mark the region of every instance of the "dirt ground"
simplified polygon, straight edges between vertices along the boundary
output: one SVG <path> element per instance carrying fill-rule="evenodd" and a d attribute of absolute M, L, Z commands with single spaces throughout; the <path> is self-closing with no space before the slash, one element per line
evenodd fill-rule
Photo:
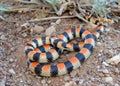
<path fill-rule="evenodd" d="M 39 33 L 31 33 L 28 31 L 22 31 L 21 26 L 22 25 L 33 18 L 35 18 L 36 12 L 37 11 L 29 11 L 31 12 L 22 13 L 18 13 L 20 12 L 9 14 L 5 14 L 3 17 L 9 21 L 7 22 L 0 20 L 0 86 L 120 86 L 120 63 L 116 65 L 113 65 L 106 63 L 107 60 L 120 53 L 120 22 L 110 25 L 106 29 L 102 36 L 96 43 L 96 47 L 95 47 L 93 52 L 89 59 L 79 68 L 78 69 L 73 71 L 69 74 L 63 75 L 64 76 L 52 77 L 39 77 L 35 76 L 27 69 L 26 60 L 27 59 L 25 55 L 24 50 L 25 45 L 28 41 L 37 37 L 40 37 L 45 36 L 45 31 L 46 29 Z M 79 24 L 84 24 L 75 18 L 71 19 L 61 19 L 61 20 L 60 24 L 56 27 L 56 33 L 52 35 L 56 35 L 61 33 L 65 31 L 65 29 L 70 28 L 74 26 L 79 26 Z M 57 20 L 48 20 L 50 21 L 45 21 L 34 23 L 29 23 L 32 25 L 38 25 L 43 27 L 46 28 L 50 27 L 51 23 L 53 23 Z M 72 53 L 62 55 L 58 61 L 54 63 L 57 64 L 58 62 L 62 62 L 70 57 L 75 55 L 76 52 L 70 52 Z M 10 0 L 1 0 L 0 2 L 5 3 L 11 5 L 19 5 L 18 3 L 16 4 Z"/>

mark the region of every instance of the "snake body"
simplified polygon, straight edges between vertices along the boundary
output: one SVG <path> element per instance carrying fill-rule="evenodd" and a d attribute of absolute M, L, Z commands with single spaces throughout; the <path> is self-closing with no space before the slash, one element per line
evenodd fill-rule
<path fill-rule="evenodd" d="M 48 37 L 37 38 L 27 43 L 27 45 L 25 47 L 25 52 L 27 56 L 30 59 L 26 62 L 28 63 L 28 68 L 34 73 L 39 76 L 57 76 L 62 75 L 68 73 L 69 73 L 73 70 L 77 69 L 91 54 L 95 45 L 95 41 L 97 40 L 104 30 L 104 28 L 103 23 L 96 18 L 91 17 L 86 15 L 85 18 L 86 19 L 89 21 L 91 21 L 95 24 L 97 25 L 97 30 L 93 33 L 91 33 L 87 30 L 82 29 L 84 28 L 74 28 L 66 30 L 66 31 L 57 37 L 51 36 L 52 37 L 46 36 Z M 72 57 L 67 61 L 63 63 L 59 63 L 55 65 L 45 64 L 42 63 L 46 63 L 53 62 L 55 60 L 62 54 L 63 50 L 74 51 L 78 51 L 78 53 L 76 55 Z M 80 38 L 84 41 L 81 42 L 75 43 L 70 43 L 70 40 L 72 40 L 76 38 Z"/>

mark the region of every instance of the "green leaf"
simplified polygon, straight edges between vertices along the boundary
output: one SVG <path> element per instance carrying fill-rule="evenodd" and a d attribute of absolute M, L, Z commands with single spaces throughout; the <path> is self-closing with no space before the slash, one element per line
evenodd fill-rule
<path fill-rule="evenodd" d="M 57 4 L 57 0 L 44 0 L 50 4 L 55 5 Z"/>
<path fill-rule="evenodd" d="M 6 11 L 7 9 L 5 8 L 9 7 L 5 4 L 0 3 L 0 11 Z"/>

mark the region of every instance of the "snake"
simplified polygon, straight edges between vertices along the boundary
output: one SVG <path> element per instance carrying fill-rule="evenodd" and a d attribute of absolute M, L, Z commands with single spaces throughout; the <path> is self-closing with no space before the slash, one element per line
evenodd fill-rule
<path fill-rule="evenodd" d="M 97 28 L 95 32 L 91 33 L 90 31 L 86 30 L 82 27 L 83 28 L 76 27 L 76 28 L 74 27 L 70 29 L 67 30 L 61 34 L 57 36 L 52 36 L 40 37 L 30 41 L 26 44 L 25 49 L 25 53 L 28 58 L 27 63 L 29 70 L 35 74 L 35 75 L 40 76 L 48 76 L 46 77 L 58 76 L 66 74 L 71 72 L 81 66 L 90 56 L 93 51 L 94 46 L 95 48 L 95 43 L 100 36 L 103 32 L 104 31 L 104 27 L 103 22 L 98 19 L 94 17 L 87 15 L 86 14 L 85 19 L 97 25 Z M 59 63 L 55 65 L 48 64 L 52 62 L 53 62 L 60 57 L 64 50 L 69 51 L 77 51 L 77 54 L 76 54 L 66 61 L 62 63 Z M 76 43 L 71 43 L 70 41 L 75 39 L 76 38 L 82 39 L 83 40 Z"/>

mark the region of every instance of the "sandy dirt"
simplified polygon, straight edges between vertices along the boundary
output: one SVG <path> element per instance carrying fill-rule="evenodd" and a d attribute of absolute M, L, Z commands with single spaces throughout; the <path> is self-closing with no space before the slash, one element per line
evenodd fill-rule
<path fill-rule="evenodd" d="M 53 77 L 38 77 L 33 75 L 27 68 L 26 62 L 27 58 L 25 55 L 24 50 L 25 45 L 28 41 L 37 37 L 40 37 L 45 36 L 45 32 L 46 28 L 50 27 L 52 22 L 53 24 L 56 20 L 45 21 L 41 22 L 33 23 L 29 23 L 31 24 L 30 26 L 34 25 L 38 25 L 44 27 L 45 30 L 39 33 L 30 33 L 30 31 L 24 31 L 21 29 L 21 25 L 25 23 L 29 20 L 33 18 L 35 18 L 36 12 L 37 11 L 29 11 L 31 12 L 21 13 L 18 12 L 10 14 L 4 14 L 6 15 L 2 16 L 10 22 L 6 22 L 2 20 L 0 20 L 0 86 L 120 86 L 120 64 L 114 65 L 107 64 L 106 61 L 114 56 L 119 54 L 120 52 L 120 22 L 110 25 L 106 29 L 102 36 L 96 43 L 96 47 L 95 47 L 93 52 L 89 59 L 80 67 L 76 70 L 73 71 L 69 74 L 63 75 L 65 76 Z M 77 19 L 73 18 L 74 19 L 61 19 L 61 20 L 60 24 L 56 27 L 57 32 L 52 35 L 55 35 L 60 34 L 66 30 L 64 29 L 68 29 L 74 26 L 79 26 L 79 24 L 84 24 Z M 74 56 L 76 52 L 70 52 L 69 54 L 65 54 L 61 55 L 60 59 L 59 59 L 54 63 L 56 64 L 60 62 L 63 62 L 72 56 Z M 13 3 L 12 0 L 1 0 L 0 2 L 5 3 L 11 5 L 18 5 L 21 3 Z"/>

